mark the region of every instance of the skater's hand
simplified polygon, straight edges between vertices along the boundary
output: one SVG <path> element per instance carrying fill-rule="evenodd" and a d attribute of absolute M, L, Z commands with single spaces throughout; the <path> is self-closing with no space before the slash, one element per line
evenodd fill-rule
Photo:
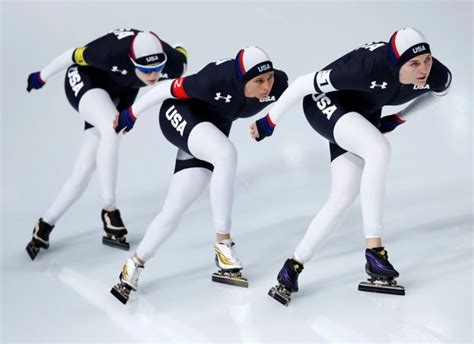
<path fill-rule="evenodd" d="M 118 133 L 124 130 L 124 133 L 130 131 L 133 127 L 135 123 L 136 119 L 132 112 L 130 108 L 120 112 L 120 114 L 115 116 L 113 123 L 113 126 L 116 132 Z"/>
<path fill-rule="evenodd" d="M 31 73 L 28 77 L 27 84 L 27 89 L 25 89 L 29 92 L 33 89 L 39 89 L 43 87 L 45 83 L 45 82 L 41 77 L 40 72 L 33 72 L 35 73 Z"/>
<path fill-rule="evenodd" d="M 272 135 L 275 127 L 275 125 L 271 120 L 268 114 L 266 116 L 262 118 L 251 124 L 250 129 L 250 131 L 251 137 L 257 141 L 261 141 L 262 140 L 266 137 Z"/>
<path fill-rule="evenodd" d="M 258 140 L 259 136 L 259 133 L 257 127 L 256 122 L 254 122 L 249 126 L 251 138 L 254 139 Z"/>
<path fill-rule="evenodd" d="M 116 115 L 115 116 L 113 121 L 113 125 L 114 131 L 115 129 L 117 133 L 117 128 L 119 124 L 119 114 L 118 114 Z M 124 136 L 127 132 L 125 129 L 123 132 Z"/>
<path fill-rule="evenodd" d="M 387 133 L 393 131 L 398 125 L 402 124 L 406 121 L 400 117 L 399 114 L 393 114 L 391 115 L 385 116 L 381 118 L 380 125 L 379 129 L 381 133 Z"/>

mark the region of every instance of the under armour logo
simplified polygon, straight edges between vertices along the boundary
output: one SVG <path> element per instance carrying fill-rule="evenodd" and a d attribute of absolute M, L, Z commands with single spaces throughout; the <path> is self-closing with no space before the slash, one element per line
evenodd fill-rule
<path fill-rule="evenodd" d="M 386 82 L 382 82 L 382 84 L 377 84 L 377 82 L 376 81 L 372 81 L 371 84 L 370 88 L 373 89 L 375 89 L 375 87 L 380 87 L 381 89 L 385 89 L 388 84 Z"/>
<path fill-rule="evenodd" d="M 127 70 L 120 70 L 117 66 L 113 66 L 111 70 L 113 72 L 119 72 L 123 75 L 126 75 L 128 73 Z"/>
<path fill-rule="evenodd" d="M 216 93 L 216 97 L 214 98 L 217 102 L 220 99 L 224 99 L 226 103 L 230 103 L 231 101 L 232 96 L 230 95 L 225 96 L 225 97 L 220 95 L 222 94 L 220 92 Z"/>

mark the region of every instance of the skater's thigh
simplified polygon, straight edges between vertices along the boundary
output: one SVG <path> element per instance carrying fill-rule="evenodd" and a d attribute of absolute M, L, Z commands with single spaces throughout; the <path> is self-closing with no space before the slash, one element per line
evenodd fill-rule
<path fill-rule="evenodd" d="M 313 129 L 332 143 L 335 143 L 334 133 L 333 135 L 334 128 L 338 120 L 346 114 L 351 111 L 351 108 L 346 100 L 336 92 L 326 94 L 319 94 L 307 95 L 303 100 L 303 108 L 305 116 L 307 120 Z"/>
<path fill-rule="evenodd" d="M 206 167 L 202 167 L 196 164 L 196 166 L 184 168 L 173 174 L 165 205 L 165 209 L 169 205 L 179 204 L 186 209 L 203 191 L 209 183 L 212 175 L 212 171 Z M 197 160 L 194 157 L 190 159 Z"/>
<path fill-rule="evenodd" d="M 364 161 L 359 157 L 349 152 L 346 152 L 339 156 L 331 162 L 331 195 L 345 195 L 354 197 L 359 194 L 361 177 L 364 165 Z"/>
<path fill-rule="evenodd" d="M 107 92 L 104 90 L 97 87 L 86 92 L 81 99 L 79 103 L 79 113 L 84 120 L 91 125 L 98 128 L 101 133 L 105 131 L 109 132 L 113 130 L 112 124 L 115 116 L 118 113 L 114 103 Z"/>
<path fill-rule="evenodd" d="M 191 131 L 199 124 L 207 120 L 201 108 L 196 105 L 196 102 L 183 100 L 167 99 L 169 100 L 164 101 L 160 109 L 159 118 L 160 127 L 163 134 L 168 141 L 181 150 L 189 154 L 193 154 L 189 151 L 188 142 Z"/>
<path fill-rule="evenodd" d="M 77 111 L 79 111 L 79 104 L 81 100 L 85 93 L 92 89 L 99 87 L 96 79 L 91 71 L 91 69 L 86 67 L 82 67 L 77 65 L 73 65 L 68 68 L 66 72 L 64 85 L 65 91 L 66 96 L 71 106 Z"/>
<path fill-rule="evenodd" d="M 235 146 L 225 133 L 213 123 L 209 122 L 202 122 L 195 127 L 190 134 L 188 142 L 188 146 L 192 154 L 199 159 L 211 162 L 214 164 L 221 162 L 228 163 L 232 165 L 236 163 L 237 159 L 237 152 Z"/>
<path fill-rule="evenodd" d="M 166 139 L 178 148 L 194 157 L 208 162 L 212 161 L 215 151 L 222 151 L 233 146 L 228 137 L 232 124 L 231 120 L 219 120 L 208 114 L 206 107 L 201 102 L 189 100 L 175 100 L 169 99 L 164 102 L 160 110 L 160 127 Z"/>
<path fill-rule="evenodd" d="M 349 112 L 340 118 L 335 125 L 334 132 L 335 142 L 341 147 L 346 150 L 365 158 L 368 153 L 379 147 L 383 147 L 388 145 L 388 141 L 375 125 L 361 114 L 356 112 Z"/>

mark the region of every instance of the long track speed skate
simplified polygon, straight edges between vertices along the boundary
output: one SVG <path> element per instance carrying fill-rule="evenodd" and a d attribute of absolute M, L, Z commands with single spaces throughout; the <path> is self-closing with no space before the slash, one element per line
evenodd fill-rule
<path fill-rule="evenodd" d="M 235 244 L 229 239 L 227 239 L 214 245 L 215 251 L 215 260 L 216 264 L 219 269 L 218 271 L 212 275 L 212 281 L 215 282 L 248 288 L 248 280 L 241 275 L 242 266 L 237 256 L 234 248 Z"/>
<path fill-rule="evenodd" d="M 33 231 L 33 235 L 31 241 L 26 245 L 26 250 L 31 260 L 35 259 L 41 248 L 48 249 L 50 245 L 49 242 L 49 236 L 51 232 L 54 227 L 46 222 L 41 218 L 40 218 L 35 226 Z"/>
<path fill-rule="evenodd" d="M 130 296 L 131 291 L 137 291 L 138 287 L 138 281 L 139 275 L 144 266 L 135 256 L 131 256 L 133 257 L 128 258 L 123 267 L 119 277 L 120 282 L 113 287 L 110 292 L 121 302 L 125 305 L 128 301 Z"/>
<path fill-rule="evenodd" d="M 291 258 L 287 259 L 279 273 L 277 277 L 279 284 L 273 287 L 269 290 L 268 295 L 270 296 L 283 305 L 288 306 L 291 301 L 291 294 L 294 292 L 298 292 L 299 289 L 298 284 L 298 277 L 304 268 L 303 265 Z"/>
<path fill-rule="evenodd" d="M 122 249 L 128 251 L 130 246 L 130 245 L 126 240 L 125 234 L 129 234 L 122 220 L 121 215 L 119 210 L 117 209 L 111 211 L 103 209 L 101 215 L 103 223 L 103 227 L 106 234 L 102 239 L 102 244 L 109 246 Z"/>
<path fill-rule="evenodd" d="M 217 272 L 212 274 L 212 281 L 214 282 L 232 285 L 242 287 L 248 288 L 248 280 L 244 277 L 242 275 L 240 271 L 240 270 L 231 271 L 225 270 L 220 270 Z"/>
<path fill-rule="evenodd" d="M 366 249 L 365 256 L 366 254 L 367 263 L 365 267 L 366 272 L 369 276 L 367 282 L 360 282 L 358 288 L 359 291 L 401 295 L 405 295 L 405 288 L 397 284 L 396 278 L 400 275 L 388 261 L 388 252 L 382 247 L 379 248 Z"/>
<path fill-rule="evenodd" d="M 118 283 L 112 288 L 110 292 L 121 302 L 125 305 L 128 301 L 130 296 L 130 292 L 132 291 L 132 288 L 126 284 L 122 283 Z"/>
<path fill-rule="evenodd" d="M 292 291 L 284 286 L 280 284 L 278 284 L 270 289 L 268 293 L 268 295 L 280 303 L 285 306 L 288 306 L 291 301 L 291 297 Z"/>

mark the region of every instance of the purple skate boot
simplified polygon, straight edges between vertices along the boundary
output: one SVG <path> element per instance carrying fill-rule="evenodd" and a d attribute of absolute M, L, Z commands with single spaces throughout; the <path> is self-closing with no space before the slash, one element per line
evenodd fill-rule
<path fill-rule="evenodd" d="M 298 277 L 303 269 L 303 265 L 291 258 L 287 259 L 279 273 L 277 277 L 279 284 L 271 288 L 268 293 L 268 295 L 287 307 L 291 300 L 291 293 L 298 291 Z"/>
<path fill-rule="evenodd" d="M 367 261 L 365 269 L 369 277 L 367 282 L 361 282 L 358 287 L 358 290 L 362 291 L 382 293 L 401 295 L 405 295 L 405 291 L 404 287 L 397 285 L 396 278 L 400 275 L 394 268 L 388 260 L 388 252 L 382 247 L 376 247 L 378 248 L 366 249 L 365 254 Z"/>

